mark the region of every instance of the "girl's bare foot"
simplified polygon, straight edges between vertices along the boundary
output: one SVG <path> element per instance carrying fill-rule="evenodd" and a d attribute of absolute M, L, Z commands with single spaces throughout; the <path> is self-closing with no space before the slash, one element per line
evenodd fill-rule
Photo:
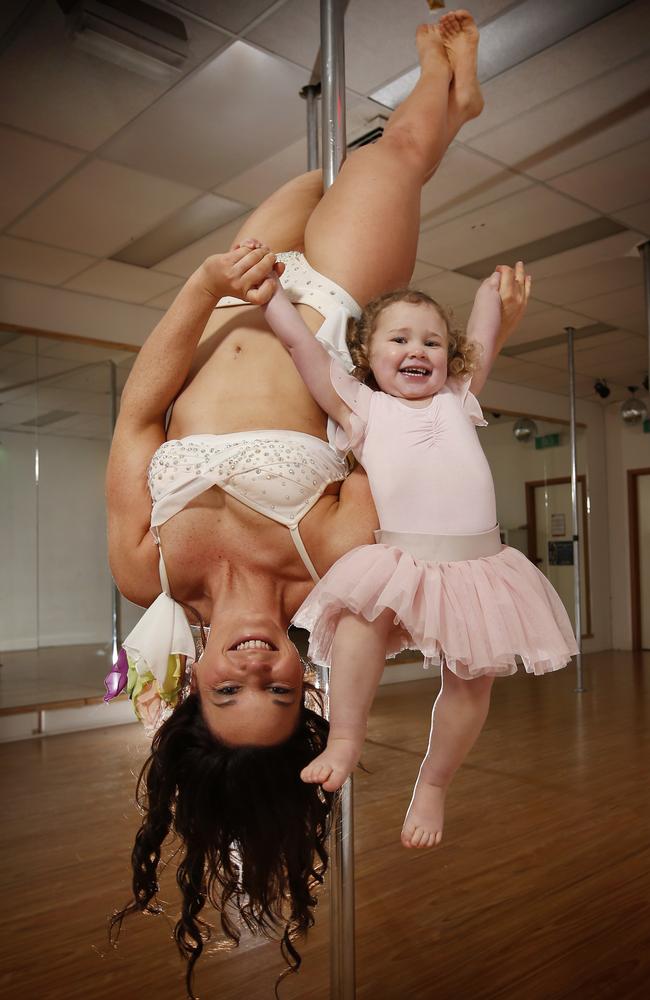
<path fill-rule="evenodd" d="M 416 47 L 422 72 L 444 72 L 451 81 L 452 67 L 447 56 L 443 40 L 434 24 L 420 24 L 416 31 Z"/>
<path fill-rule="evenodd" d="M 470 13 L 465 10 L 457 10 L 444 15 L 440 18 L 437 27 L 454 75 L 453 82 L 450 91 L 450 97 L 467 120 L 479 116 L 483 108 L 484 103 L 477 75 L 477 59 L 479 36 L 478 29 Z"/>
<path fill-rule="evenodd" d="M 326 750 L 308 764 L 301 772 L 300 776 L 303 782 L 321 784 L 325 791 L 336 791 L 342 786 L 358 762 L 360 748 L 357 742 L 351 739 L 329 738 Z"/>
<path fill-rule="evenodd" d="M 401 843 L 408 848 L 430 848 L 438 845 L 442 838 L 446 789 L 439 785 L 427 783 L 421 772 L 416 783 L 410 805 L 405 818 L 401 834 Z"/>

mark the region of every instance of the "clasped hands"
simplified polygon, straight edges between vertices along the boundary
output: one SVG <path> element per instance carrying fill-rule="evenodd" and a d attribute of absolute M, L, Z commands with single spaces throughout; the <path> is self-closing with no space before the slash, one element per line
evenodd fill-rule
<path fill-rule="evenodd" d="M 225 296 L 231 296 L 242 299 L 253 305 L 260 306 L 265 305 L 271 298 L 277 286 L 277 280 L 284 270 L 284 264 L 277 261 L 275 254 L 256 239 L 248 239 L 239 244 L 234 245 L 229 252 L 209 256 L 196 273 L 196 277 L 206 292 L 217 300 Z"/>

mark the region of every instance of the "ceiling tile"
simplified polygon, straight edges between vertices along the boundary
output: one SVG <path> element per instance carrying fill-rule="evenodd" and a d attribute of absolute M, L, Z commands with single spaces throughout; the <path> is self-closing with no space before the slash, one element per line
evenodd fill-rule
<path fill-rule="evenodd" d="M 469 142 L 470 146 L 536 178 L 547 179 L 609 154 L 623 146 L 629 146 L 650 134 L 650 94 L 647 87 L 650 74 L 650 57 L 646 56 L 606 74 L 552 100 L 547 101 L 497 128 Z"/>
<path fill-rule="evenodd" d="M 467 147 L 454 143 L 449 148 L 431 180 L 423 188 L 421 202 L 421 218 L 424 225 L 438 225 L 530 186 L 530 181 Z"/>
<path fill-rule="evenodd" d="M 596 213 L 537 184 L 525 190 L 473 211 L 451 221 L 420 232 L 417 257 L 448 268 L 456 268 L 554 233 L 593 219 Z M 515 263 L 505 259 L 503 263 Z"/>
<path fill-rule="evenodd" d="M 80 152 L 0 126 L 0 145 L 2 149 L 0 160 L 0 228 L 3 228 L 73 169 L 85 156 Z"/>
<path fill-rule="evenodd" d="M 642 333 L 646 323 L 646 316 L 643 287 L 639 285 L 634 287 L 592 297 L 571 303 L 576 311 L 624 329 L 629 328 Z"/>
<path fill-rule="evenodd" d="M 650 200 L 649 200 L 613 213 L 617 219 L 634 228 L 639 230 L 647 235 L 650 235 Z"/>
<path fill-rule="evenodd" d="M 597 293 L 602 294 L 641 284 L 643 279 L 642 263 L 639 258 L 621 257 L 616 259 L 597 262 L 587 267 L 574 270 L 543 279 L 535 281 L 535 294 L 545 301 L 560 305 L 576 302 Z"/>
<path fill-rule="evenodd" d="M 530 363 L 534 363 L 562 370 L 566 373 L 567 363 L 567 352 L 566 345 L 562 344 L 561 344 L 527 352 L 518 356 L 517 360 L 521 360 Z"/>
<path fill-rule="evenodd" d="M 175 299 L 178 293 L 183 286 L 177 282 L 170 290 L 147 301 L 147 305 L 165 309 L 165 310 L 169 308 Z"/>
<path fill-rule="evenodd" d="M 220 27 L 232 32 L 237 33 L 241 31 L 255 19 L 275 4 L 276 0 L 221 0 L 217 3 L 213 0 L 176 0 L 176 6 L 194 13 Z"/>
<path fill-rule="evenodd" d="M 399 5 L 392 0 L 356 0 L 347 7 L 345 22 L 346 84 L 359 93 L 366 94 L 418 64 L 415 41 L 416 26 L 427 19 L 427 7 L 419 0 L 400 0 Z M 311 70 L 315 66 L 320 45 L 319 4 L 306 4 L 303 0 L 289 0 L 266 20 L 246 35 L 251 41 Z M 508 0 L 477 0 L 471 4 L 472 14 L 479 23 L 495 15 L 508 4 Z"/>
<path fill-rule="evenodd" d="M 109 256 L 197 196 L 196 189 L 114 164 L 97 160 L 89 163 L 66 181 L 10 230 L 12 234 L 101 257 Z"/>
<path fill-rule="evenodd" d="M 416 284 L 423 281 L 426 278 L 443 273 L 443 269 L 438 268 L 423 261 L 416 260 L 411 280 L 411 284 Z"/>
<path fill-rule="evenodd" d="M 248 216 L 244 216 L 236 220 L 197 241 L 158 264 L 156 270 L 180 277 L 187 278 L 198 267 L 202 264 L 209 255 L 227 251 L 234 241 L 236 235 Z"/>
<path fill-rule="evenodd" d="M 648 192 L 650 176 L 648 164 L 650 153 L 650 139 L 548 181 L 550 186 L 595 207 L 605 214 L 639 203 Z"/>
<path fill-rule="evenodd" d="M 568 273 L 590 265 L 625 257 L 642 238 L 641 234 L 630 230 L 567 250 L 533 262 L 527 268 L 533 278 L 533 289 L 537 295 L 537 283 L 545 278 L 552 276 L 562 276 Z"/>
<path fill-rule="evenodd" d="M 219 195 L 252 205 L 258 205 L 281 186 L 306 170 L 307 158 L 306 138 L 301 138 L 288 146 L 214 189 Z"/>
<path fill-rule="evenodd" d="M 443 307 L 452 307 L 473 301 L 480 282 L 474 279 L 448 271 L 419 282 L 418 287 L 440 303 Z"/>
<path fill-rule="evenodd" d="M 463 126 L 461 138 L 466 142 L 486 133 L 541 104 L 647 52 L 647 38 L 650 31 L 650 6 L 643 0 L 636 0 L 609 16 L 600 20 L 488 82 L 483 89 L 487 105 L 481 116 Z"/>
<path fill-rule="evenodd" d="M 296 141 L 305 131 L 305 105 L 298 92 L 309 79 L 305 71 L 241 42 L 237 42 L 175 88 L 124 130 L 102 150 L 102 155 L 111 160 L 210 190 Z"/>
<path fill-rule="evenodd" d="M 90 294 L 98 295 L 127 302 L 144 303 L 157 294 L 161 294 L 177 284 L 176 278 L 170 275 L 116 261 L 106 260 L 95 265 L 66 283 L 66 288 Z"/>
<path fill-rule="evenodd" d="M 48 285 L 59 285 L 92 264 L 96 258 L 51 247 L 25 240 L 0 235 L 0 274 L 20 279 Z"/>
<path fill-rule="evenodd" d="M 572 326 L 576 329 L 592 325 L 593 319 L 587 316 L 580 315 L 577 311 L 562 309 L 547 308 L 542 311 L 531 313 L 529 309 L 509 342 L 508 346 L 517 346 L 521 344 L 561 334 L 567 326 Z"/>
<path fill-rule="evenodd" d="M 3 53 L 0 62 L 0 91 L 4 96 L 0 117 L 5 122 L 85 150 L 93 150 L 164 92 L 167 86 L 118 68 L 77 49 L 66 34 L 64 14 L 55 3 L 32 5 L 34 12 L 13 43 Z"/>

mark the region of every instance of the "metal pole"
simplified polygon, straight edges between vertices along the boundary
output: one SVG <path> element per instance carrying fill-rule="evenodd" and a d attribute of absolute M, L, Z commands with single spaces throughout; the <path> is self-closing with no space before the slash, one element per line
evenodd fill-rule
<path fill-rule="evenodd" d="M 581 572 L 579 542 L 579 519 L 577 485 L 577 446 L 576 423 L 575 373 L 574 362 L 574 335 L 575 331 L 573 327 L 566 327 L 565 331 L 567 335 L 570 413 L 571 490 L 574 585 L 574 610 L 576 637 L 578 648 L 578 653 L 576 657 L 576 693 L 585 692 L 583 677 L 582 658 L 582 643 Z"/>
<path fill-rule="evenodd" d="M 353 797 L 352 778 L 346 781 L 339 794 L 338 809 L 330 840 L 330 918 L 331 934 L 330 957 L 330 997 L 334 1000 L 353 1000 L 356 994 L 355 975 L 355 937 Z M 332 185 L 345 156 L 346 146 L 345 110 L 344 0 L 321 0 L 320 9 L 321 25 L 322 149 L 323 180 L 325 190 Z"/>
<path fill-rule="evenodd" d="M 648 339 L 648 353 L 649 357 L 648 372 L 648 377 L 650 380 L 650 241 L 647 241 L 638 247 L 643 264 L 645 296 L 646 316 L 646 324 Z M 650 384 L 648 387 L 650 391 Z"/>
<path fill-rule="evenodd" d="M 306 85 L 300 92 L 300 96 L 306 100 L 307 136 L 307 169 L 311 171 L 317 169 L 319 165 L 318 130 L 318 106 L 317 99 L 320 95 L 321 91 L 321 87 L 320 83 Z"/>
<path fill-rule="evenodd" d="M 116 663 L 120 649 L 121 637 L 120 606 L 120 594 L 116 584 L 112 581 L 111 600 L 111 663 Z M 110 426 L 112 438 L 117 418 L 117 381 L 116 364 L 111 359 L 108 363 L 109 367 L 110 389 Z"/>
<path fill-rule="evenodd" d="M 344 8 L 344 0 L 321 0 L 320 11 L 321 41 L 322 117 L 322 155 L 325 189 L 331 186 L 345 157 L 346 146 L 345 99 L 345 63 L 343 26 Z"/>

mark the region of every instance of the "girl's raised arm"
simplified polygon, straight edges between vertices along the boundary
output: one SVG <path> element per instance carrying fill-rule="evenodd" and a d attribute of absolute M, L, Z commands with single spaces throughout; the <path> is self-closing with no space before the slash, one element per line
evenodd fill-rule
<path fill-rule="evenodd" d="M 330 374 L 332 359 L 326 350 L 316 339 L 314 335 L 290 301 L 278 282 L 275 293 L 264 309 L 267 322 L 278 338 L 287 349 L 302 378 L 314 399 L 325 412 L 343 427 L 347 427 L 350 410 L 333 388 Z"/>
<path fill-rule="evenodd" d="M 479 345 L 481 349 L 478 369 L 473 376 L 471 382 L 472 392 L 477 396 L 485 384 L 495 359 L 523 317 L 530 293 L 531 277 L 526 274 L 524 264 L 520 260 L 513 269 L 505 265 L 499 265 L 494 272 L 479 288 L 467 326 L 467 336 L 469 340 Z"/>

